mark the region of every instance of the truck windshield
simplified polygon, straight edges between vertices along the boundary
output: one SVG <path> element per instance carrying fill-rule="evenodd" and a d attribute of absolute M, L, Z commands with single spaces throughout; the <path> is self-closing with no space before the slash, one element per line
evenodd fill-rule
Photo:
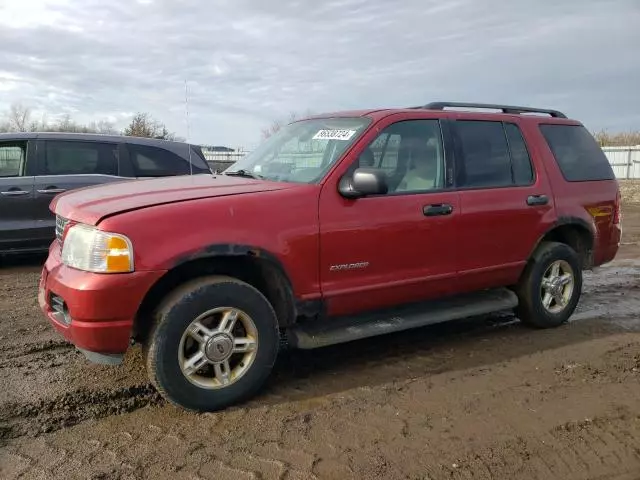
<path fill-rule="evenodd" d="M 266 140 L 254 151 L 228 168 L 224 174 L 240 175 L 276 181 L 303 183 L 317 183 L 346 150 L 362 133 L 370 123 L 370 119 L 362 117 L 354 118 L 340 117 L 303 120 L 285 126 Z"/>

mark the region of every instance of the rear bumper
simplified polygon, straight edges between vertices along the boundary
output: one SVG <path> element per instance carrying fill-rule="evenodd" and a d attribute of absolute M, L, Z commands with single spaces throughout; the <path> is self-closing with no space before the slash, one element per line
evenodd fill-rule
<path fill-rule="evenodd" d="M 611 231 L 611 235 L 608 242 L 604 245 L 599 246 L 594 253 L 593 262 L 594 266 L 599 266 L 607 263 L 613 260 L 618 252 L 621 239 L 621 229 L 619 225 L 615 225 Z"/>
<path fill-rule="evenodd" d="M 59 247 L 54 242 L 41 275 L 38 298 L 40 307 L 54 328 L 78 348 L 90 352 L 110 354 L 121 354 L 127 350 L 135 317 L 141 302 L 151 287 L 165 272 L 161 271 L 136 272 L 124 274 L 98 274 L 72 269 L 61 263 Z M 52 305 L 52 299 L 56 299 L 56 304 Z"/>
<path fill-rule="evenodd" d="M 619 247 L 616 243 L 615 245 L 610 245 L 600 250 L 599 254 L 594 260 L 594 266 L 600 266 L 607 263 L 611 262 L 615 257 L 618 251 Z"/>

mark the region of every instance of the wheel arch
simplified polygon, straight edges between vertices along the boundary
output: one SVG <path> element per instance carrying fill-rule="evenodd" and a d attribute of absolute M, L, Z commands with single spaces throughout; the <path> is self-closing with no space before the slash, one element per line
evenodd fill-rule
<path fill-rule="evenodd" d="M 193 279 L 214 274 L 231 276 L 254 286 L 267 298 L 274 308 L 280 328 L 293 324 L 296 320 L 298 308 L 292 283 L 283 265 L 275 255 L 261 248 L 247 245 L 225 243 L 210 245 L 196 252 L 180 258 L 172 266 L 149 290 L 140 305 L 134 322 L 133 337 L 136 341 L 144 342 L 153 322 L 153 311 L 165 296 L 182 284 Z"/>
<path fill-rule="evenodd" d="M 593 264 L 593 253 L 596 237 L 595 229 L 590 223 L 579 217 L 561 217 L 539 238 L 530 253 L 528 263 L 534 260 L 541 244 L 548 241 L 563 243 L 574 249 L 579 255 L 583 269 L 590 269 Z"/>

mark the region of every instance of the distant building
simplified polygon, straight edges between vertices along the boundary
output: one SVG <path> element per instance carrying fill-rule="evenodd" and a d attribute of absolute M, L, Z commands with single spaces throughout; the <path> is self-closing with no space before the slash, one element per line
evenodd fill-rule
<path fill-rule="evenodd" d="M 223 146 L 217 146 L 201 145 L 202 150 L 204 151 L 217 152 L 233 152 L 236 150 L 234 149 L 229 147 Z"/>

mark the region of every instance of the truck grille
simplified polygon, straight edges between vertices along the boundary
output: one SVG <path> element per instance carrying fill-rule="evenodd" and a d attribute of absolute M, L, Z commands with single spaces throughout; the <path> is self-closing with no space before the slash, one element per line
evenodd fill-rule
<path fill-rule="evenodd" d="M 59 216 L 56 216 L 56 220 L 55 231 L 56 237 L 59 242 L 62 243 L 62 239 L 64 232 L 64 230 L 68 222 L 68 220 L 63 218 Z"/>

